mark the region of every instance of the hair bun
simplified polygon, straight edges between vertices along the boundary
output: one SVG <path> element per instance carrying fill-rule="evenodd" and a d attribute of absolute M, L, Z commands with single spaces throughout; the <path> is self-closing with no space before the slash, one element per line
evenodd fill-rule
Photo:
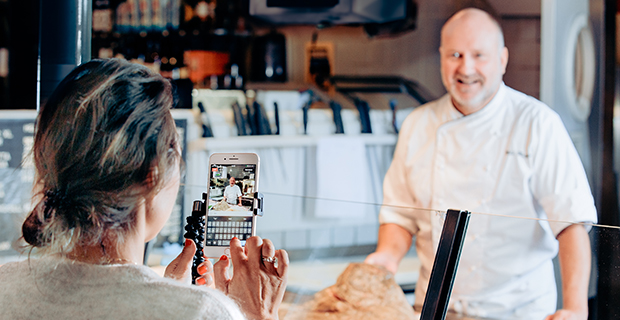
<path fill-rule="evenodd" d="M 40 247 L 42 243 L 40 237 L 42 226 L 43 226 L 37 215 L 36 210 L 31 212 L 22 225 L 22 234 L 25 241 L 31 245 L 36 247 Z"/>

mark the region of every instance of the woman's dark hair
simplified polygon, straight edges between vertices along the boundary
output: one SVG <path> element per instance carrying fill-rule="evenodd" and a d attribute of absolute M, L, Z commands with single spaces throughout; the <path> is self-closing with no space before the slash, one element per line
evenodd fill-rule
<path fill-rule="evenodd" d="M 33 148 L 33 159 L 36 171 L 34 208 L 22 225 L 23 238 L 30 244 L 45 251 L 58 252 L 69 252 L 77 245 L 94 245 L 103 243 L 104 237 L 113 237 L 118 245 L 122 243 L 124 234 L 135 226 L 137 209 L 143 199 L 153 195 L 167 182 L 180 160 L 177 131 L 170 111 L 173 101 L 170 82 L 146 67 L 118 59 L 90 61 L 75 68 L 58 86 L 38 115 Z"/>

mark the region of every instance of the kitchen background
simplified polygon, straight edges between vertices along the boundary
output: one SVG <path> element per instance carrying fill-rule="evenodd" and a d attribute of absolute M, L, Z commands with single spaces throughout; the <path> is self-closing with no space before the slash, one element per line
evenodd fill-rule
<path fill-rule="evenodd" d="M 287 249 L 294 260 L 304 261 L 341 256 L 360 257 L 372 251 L 376 243 L 377 215 L 382 198 L 381 181 L 390 163 L 399 125 L 412 108 L 445 94 L 439 72 L 439 30 L 450 14 L 465 6 L 479 6 L 492 12 L 500 19 L 510 56 L 504 83 L 546 102 L 560 114 L 581 156 L 592 186 L 603 224 L 620 226 L 614 163 L 620 164 L 620 150 L 613 145 L 613 117 L 616 82 L 615 39 L 616 1 L 590 0 L 446 0 L 442 1 L 414 0 L 366 1 L 346 0 L 296 1 L 297 8 L 287 1 L 267 0 L 200 1 L 196 0 L 88 0 L 38 1 L 0 0 L 0 237 L 0 239 L 0 258 L 7 260 L 14 258 L 19 219 L 28 210 L 32 169 L 28 162 L 21 163 L 31 145 L 36 111 L 63 76 L 76 65 L 91 58 L 121 57 L 143 63 L 173 80 L 179 97 L 174 115 L 186 146 L 187 175 L 174 213 L 166 229 L 151 246 L 153 251 L 181 241 L 184 218 L 194 199 L 199 199 L 206 185 L 208 155 L 213 152 L 257 152 L 261 158 L 260 190 L 265 194 L 265 216 L 259 219 L 258 235 L 272 239 L 278 247 Z M 591 296 L 606 297 L 620 288 L 620 280 L 609 271 L 620 264 L 620 249 L 608 244 L 620 241 L 617 232 L 599 232 L 592 233 L 596 273 Z"/>

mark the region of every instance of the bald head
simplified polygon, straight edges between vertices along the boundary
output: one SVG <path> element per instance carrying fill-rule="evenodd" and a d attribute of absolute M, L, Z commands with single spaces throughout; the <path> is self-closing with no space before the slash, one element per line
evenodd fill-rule
<path fill-rule="evenodd" d="M 488 104 L 496 94 L 502 82 L 502 77 L 505 72 L 508 59 L 508 52 L 504 45 L 503 35 L 499 23 L 490 15 L 484 11 L 472 7 L 458 12 L 445 23 L 441 31 L 441 43 L 440 50 L 442 81 L 451 98 L 455 108 L 465 115 L 476 112 Z"/>
<path fill-rule="evenodd" d="M 496 39 L 499 50 L 505 46 L 502 28 L 497 20 L 487 12 L 476 8 L 465 8 L 467 9 L 460 10 L 447 20 L 441 30 L 441 39 L 443 44 L 444 35 L 450 35 L 464 27 L 468 29 L 473 29 L 493 35 Z"/>

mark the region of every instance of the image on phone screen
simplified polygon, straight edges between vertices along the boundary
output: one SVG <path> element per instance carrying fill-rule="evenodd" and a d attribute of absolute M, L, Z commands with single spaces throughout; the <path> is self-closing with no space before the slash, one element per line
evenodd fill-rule
<path fill-rule="evenodd" d="M 254 199 L 256 164 L 211 164 L 210 172 L 208 208 L 205 245 L 226 247 L 230 245 L 230 240 L 236 236 L 244 246 L 248 238 L 252 236 L 253 223 L 254 219 L 252 208 Z"/>

